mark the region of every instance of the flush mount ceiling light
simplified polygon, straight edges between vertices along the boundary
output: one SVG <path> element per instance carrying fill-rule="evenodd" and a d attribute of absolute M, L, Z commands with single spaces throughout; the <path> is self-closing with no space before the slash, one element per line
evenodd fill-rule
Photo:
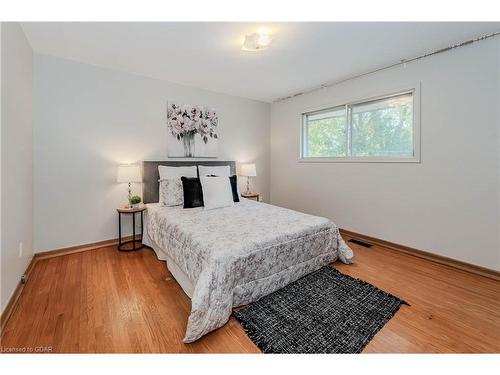
<path fill-rule="evenodd" d="M 258 51 L 266 49 L 270 44 L 272 40 L 272 36 L 268 30 L 260 30 L 254 33 L 245 35 L 245 38 L 241 49 L 245 51 Z"/>

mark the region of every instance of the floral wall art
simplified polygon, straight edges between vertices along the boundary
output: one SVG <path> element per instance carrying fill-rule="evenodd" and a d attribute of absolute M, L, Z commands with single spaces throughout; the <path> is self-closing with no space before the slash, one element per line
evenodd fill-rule
<path fill-rule="evenodd" d="M 168 157 L 217 157 L 218 127 L 218 117 L 215 110 L 200 106 L 182 105 L 175 103 L 167 103 L 167 125 L 169 133 L 168 140 Z"/>

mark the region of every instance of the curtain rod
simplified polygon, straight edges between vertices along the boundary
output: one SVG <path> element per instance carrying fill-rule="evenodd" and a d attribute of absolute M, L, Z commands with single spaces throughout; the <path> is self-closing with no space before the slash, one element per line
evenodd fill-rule
<path fill-rule="evenodd" d="M 495 32 L 452 45 L 407 59 L 403 59 L 398 62 L 356 75 L 347 77 L 340 80 L 327 83 L 287 96 L 278 98 L 273 101 L 275 103 L 289 99 L 319 90 L 337 85 L 341 83 L 388 69 L 401 65 L 403 65 L 428 57 L 462 47 L 490 38 L 500 35 L 500 30 Z"/>

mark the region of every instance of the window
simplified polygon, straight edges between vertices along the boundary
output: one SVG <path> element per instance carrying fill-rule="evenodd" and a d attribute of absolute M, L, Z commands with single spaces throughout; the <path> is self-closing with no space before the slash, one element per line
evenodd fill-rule
<path fill-rule="evenodd" d="M 346 157 L 346 139 L 345 135 L 346 121 L 346 112 L 344 107 L 313 113 L 308 115 L 306 124 L 307 134 L 307 140 L 305 144 L 305 154 L 309 157 Z"/>
<path fill-rule="evenodd" d="M 418 162 L 419 156 L 418 131 L 414 114 L 414 90 L 396 94 L 366 101 L 346 104 L 338 107 L 303 114 L 301 160 L 322 161 L 360 161 L 399 162 L 403 161 Z"/>

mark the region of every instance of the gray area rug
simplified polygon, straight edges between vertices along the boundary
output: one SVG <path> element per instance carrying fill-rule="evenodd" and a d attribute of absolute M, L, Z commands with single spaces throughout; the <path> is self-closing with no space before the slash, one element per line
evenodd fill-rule
<path fill-rule="evenodd" d="M 368 283 L 341 273 L 332 267 L 326 266 L 304 277 L 273 293 L 233 313 L 242 325 L 250 338 L 264 353 L 360 353 L 373 337 L 398 310 L 402 304 L 409 305 L 404 301 L 383 291 Z"/>

